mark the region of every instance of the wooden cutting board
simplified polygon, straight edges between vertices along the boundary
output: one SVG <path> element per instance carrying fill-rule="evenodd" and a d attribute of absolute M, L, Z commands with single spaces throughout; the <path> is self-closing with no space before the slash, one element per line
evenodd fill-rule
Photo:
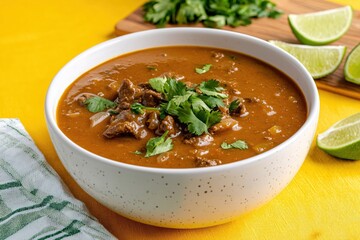
<path fill-rule="evenodd" d="M 242 26 L 234 28 L 229 27 L 225 27 L 222 29 L 244 33 L 261 38 L 265 40 L 279 40 L 291 43 L 298 43 L 291 30 L 287 21 L 287 15 L 318 11 L 335 8 L 341 5 L 323 0 L 275 0 L 279 9 L 283 10 L 285 14 L 278 19 L 268 19 L 270 18 L 255 19 L 251 25 L 247 26 Z M 344 60 L 340 67 L 333 73 L 323 78 L 316 80 L 316 84 L 318 88 L 354 98 L 360 99 L 360 85 L 358 85 L 345 81 L 343 73 Z M 116 35 L 121 35 L 134 32 L 156 28 L 155 26 L 143 21 L 142 9 L 141 7 L 125 18 L 118 22 L 115 27 L 115 31 Z M 335 42 L 331 45 L 343 45 L 347 46 L 347 55 L 353 47 L 360 43 L 360 12 L 355 10 L 352 24 L 349 30 L 342 38 Z M 185 26 L 198 27 L 204 27 L 200 24 L 194 25 L 187 25 Z M 178 27 L 174 25 L 167 25 L 167 27 Z"/>

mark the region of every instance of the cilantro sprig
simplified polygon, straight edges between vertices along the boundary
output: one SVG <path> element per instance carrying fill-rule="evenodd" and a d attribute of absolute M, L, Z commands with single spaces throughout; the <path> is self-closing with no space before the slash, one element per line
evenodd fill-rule
<path fill-rule="evenodd" d="M 238 140 L 234 142 L 229 144 L 229 143 L 224 142 L 221 144 L 221 148 L 226 150 L 227 149 L 235 149 L 233 148 L 243 150 L 248 149 L 248 146 L 246 142 L 242 140 Z"/>
<path fill-rule="evenodd" d="M 154 24 L 158 27 L 163 27 L 168 23 L 175 24 L 202 23 L 208 27 L 220 28 L 226 25 L 234 27 L 251 24 L 253 18 L 260 18 L 264 17 L 273 18 L 277 18 L 282 15 L 282 11 L 276 8 L 276 4 L 269 0 L 188 0 L 150 0 L 143 5 L 144 15 L 144 20 Z"/>
<path fill-rule="evenodd" d="M 158 137 L 151 138 L 147 143 L 146 146 L 146 152 L 145 157 L 149 157 L 163 153 L 169 151 L 173 149 L 173 145 L 172 140 L 171 138 L 166 138 L 168 131 L 166 131 L 162 136 Z"/>
<path fill-rule="evenodd" d="M 203 74 L 207 72 L 211 69 L 212 65 L 213 64 L 206 64 L 204 65 L 200 68 L 195 68 L 195 72 L 198 74 Z"/>
<path fill-rule="evenodd" d="M 117 104 L 105 98 L 98 96 L 94 96 L 89 98 L 84 102 L 84 103 L 88 110 L 91 112 L 95 113 L 103 111 L 109 108 L 112 108 L 116 106 Z"/>
<path fill-rule="evenodd" d="M 216 80 L 212 80 L 214 79 L 206 81 L 205 81 L 200 84 L 199 89 L 202 93 L 208 96 L 210 96 L 222 98 L 224 99 L 228 97 L 227 94 L 221 92 L 225 89 L 219 85 L 221 84 Z"/>
<path fill-rule="evenodd" d="M 149 80 L 150 86 L 155 90 L 163 94 L 165 102 L 160 105 L 160 117 L 164 118 L 167 114 L 175 117 L 188 128 L 189 132 L 196 135 L 200 135 L 204 133 L 207 133 L 209 128 L 220 121 L 222 116 L 217 108 L 224 105 L 222 99 L 227 98 L 227 94 L 223 93 L 224 89 L 217 80 L 210 80 L 202 82 L 201 84 L 194 88 L 189 88 L 182 82 L 169 77 L 157 77 Z M 199 92 L 195 91 L 198 87 Z"/>

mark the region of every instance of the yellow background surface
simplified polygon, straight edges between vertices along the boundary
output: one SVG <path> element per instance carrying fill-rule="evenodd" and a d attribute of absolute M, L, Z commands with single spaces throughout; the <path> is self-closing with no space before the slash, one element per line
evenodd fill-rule
<path fill-rule="evenodd" d="M 115 23 L 125 17 L 142 4 L 143 0 L 130 1 L 126 0 L 64 0 L 58 1 L 38 0 L 32 1 L 22 0 L 0 1 L 0 118 L 19 118 L 49 162 L 59 174 L 75 196 L 84 202 L 92 214 L 112 233 L 120 239 L 295 239 L 360 239 L 360 161 L 342 161 L 328 156 L 313 145 L 301 169 L 289 186 L 268 204 L 230 223 L 205 229 L 185 230 L 163 229 L 134 222 L 118 215 L 102 206 L 80 189 L 61 164 L 54 150 L 47 131 L 44 115 L 44 100 L 47 89 L 54 75 L 71 59 L 81 52 L 96 44 L 114 37 L 113 31 Z M 318 132 L 322 132 L 338 120 L 360 111 L 360 101 L 326 92 L 320 90 L 321 108 Z M 356 9 L 360 10 L 360 1 L 342 0 L 332 0 L 338 3 L 351 5 Z"/>

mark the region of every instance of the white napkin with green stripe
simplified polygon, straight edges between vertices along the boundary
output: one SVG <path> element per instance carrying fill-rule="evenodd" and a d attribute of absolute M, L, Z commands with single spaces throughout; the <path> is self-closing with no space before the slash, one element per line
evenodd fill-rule
<path fill-rule="evenodd" d="M 41 240 L 50 239 L 115 239 L 95 218 L 90 215 L 83 203 L 73 197 L 54 170 L 47 163 L 43 155 L 38 149 L 18 119 L 0 119 L 0 240 L 5 239 L 16 239 L 14 240 L 33 239 Z"/>

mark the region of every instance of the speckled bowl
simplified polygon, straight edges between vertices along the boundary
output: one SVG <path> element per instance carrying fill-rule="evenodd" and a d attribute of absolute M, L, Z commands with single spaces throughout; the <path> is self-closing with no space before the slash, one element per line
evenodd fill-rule
<path fill-rule="evenodd" d="M 173 228 L 197 228 L 215 225 L 227 222 L 269 201 L 288 185 L 298 171 L 306 156 L 314 136 L 319 114 L 319 101 L 317 89 L 312 78 L 303 66 L 292 56 L 265 41 L 249 36 L 228 31 L 193 28 L 173 28 L 152 30 L 126 35 L 102 43 L 84 52 L 69 62 L 54 78 L 48 90 L 45 107 L 47 125 L 55 148 L 62 162 L 75 181 L 89 194 L 105 206 L 125 217 L 151 225 Z M 247 54 L 268 63 L 294 79 L 304 93 L 307 102 L 308 116 L 303 126 L 288 140 L 276 147 L 259 155 L 245 160 L 213 167 L 188 169 L 165 169 L 136 166 L 113 161 L 94 154 L 78 146 L 63 134 L 56 123 L 56 108 L 63 91 L 81 74 L 105 61 L 122 54 L 142 49 L 170 45 L 195 45 L 227 49 Z"/>

